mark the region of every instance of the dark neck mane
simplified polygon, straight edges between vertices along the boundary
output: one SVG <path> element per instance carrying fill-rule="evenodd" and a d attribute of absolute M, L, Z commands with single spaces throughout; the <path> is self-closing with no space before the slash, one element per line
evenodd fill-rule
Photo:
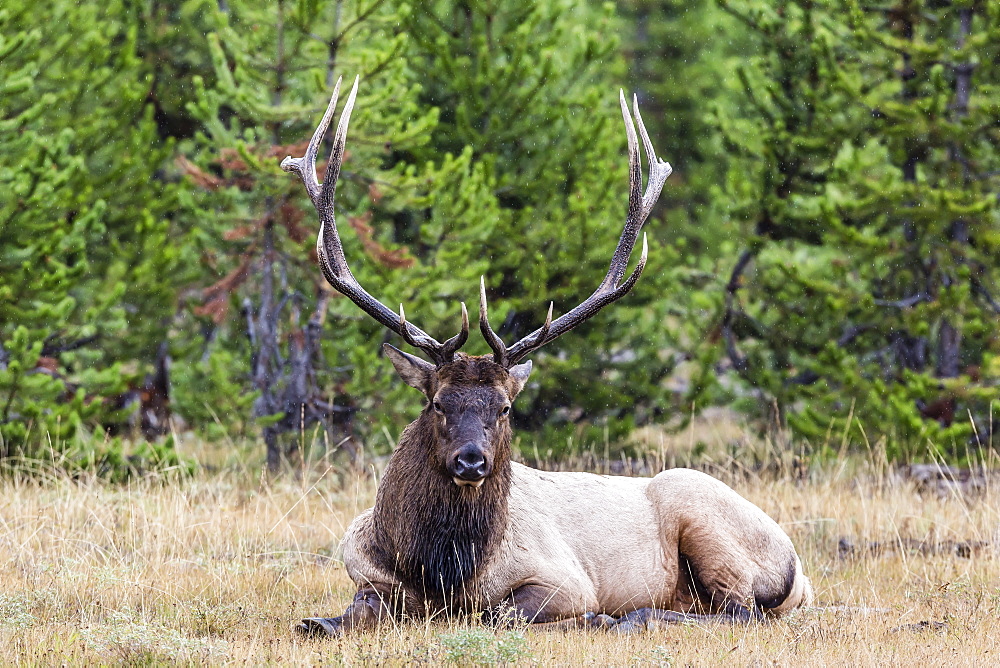
<path fill-rule="evenodd" d="M 509 458 L 510 431 L 501 436 L 507 442 L 498 444 L 494 471 L 478 489 L 458 486 L 434 461 L 434 431 L 427 411 L 405 429 L 379 484 L 373 516 L 376 538 L 372 555 L 381 566 L 398 577 L 408 589 L 425 599 L 442 601 L 473 593 L 467 589 L 475 577 L 490 561 L 499 545 L 507 525 L 511 470 Z"/>

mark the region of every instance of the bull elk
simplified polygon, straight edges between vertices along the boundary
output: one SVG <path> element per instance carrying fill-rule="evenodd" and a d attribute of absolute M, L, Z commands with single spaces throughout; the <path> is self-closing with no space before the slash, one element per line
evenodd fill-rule
<path fill-rule="evenodd" d="M 370 316 L 431 359 L 431 363 L 385 343 L 384 350 L 404 382 L 424 393 L 427 403 L 418 419 L 404 430 L 379 482 L 375 505 L 354 519 L 341 542 L 345 567 L 359 590 L 341 617 L 304 619 L 296 628 L 308 635 L 334 635 L 374 627 L 384 620 L 451 612 L 481 612 L 484 622 L 498 624 L 524 623 L 614 627 L 626 632 L 650 623 L 708 619 L 751 620 L 780 614 L 809 602 L 813 593 L 789 536 L 769 516 L 723 483 L 703 473 L 685 469 L 666 470 L 651 478 L 616 477 L 574 472 L 547 473 L 511 461 L 510 406 L 525 385 L 533 366 L 524 358 L 630 292 L 647 262 L 646 237 L 637 267 L 624 279 L 628 261 L 639 233 L 672 170 L 669 164 L 657 158 L 634 100 L 634 115 L 649 163 L 648 184 L 644 194 L 637 136 L 623 93 L 619 94 L 628 142 L 630 183 L 627 220 L 605 278 L 589 298 L 554 320 L 551 304 L 544 325 L 508 347 L 490 326 L 484 281 L 480 283 L 479 327 L 493 355 L 473 356 L 458 352 L 469 336 L 469 318 L 463 303 L 460 333 L 441 343 L 434 338 L 369 294 L 350 272 L 334 220 L 334 196 L 358 84 L 356 79 L 338 125 L 323 183 L 317 181 L 315 159 L 336 107 L 340 83 L 302 158 L 285 157 L 280 166 L 300 177 L 319 215 L 318 260 L 326 280 Z"/>

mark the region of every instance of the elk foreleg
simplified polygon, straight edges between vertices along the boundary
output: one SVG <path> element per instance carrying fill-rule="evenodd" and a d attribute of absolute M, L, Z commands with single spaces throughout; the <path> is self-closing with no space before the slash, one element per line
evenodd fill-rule
<path fill-rule="evenodd" d="M 484 611 L 482 618 L 485 624 L 496 627 L 509 627 L 530 624 L 532 628 L 565 630 L 588 627 L 589 623 L 584 615 L 574 614 L 575 607 L 567 595 L 556 589 L 541 585 L 530 584 L 521 586 L 512 591 L 510 595 L 498 604 Z"/>
<path fill-rule="evenodd" d="M 393 608 L 388 602 L 392 600 L 390 593 L 380 591 L 374 587 L 366 587 L 359 590 L 342 616 L 331 618 L 305 618 L 294 629 L 301 634 L 310 637 L 337 637 L 347 633 L 374 629 L 382 622 L 393 617 Z"/>

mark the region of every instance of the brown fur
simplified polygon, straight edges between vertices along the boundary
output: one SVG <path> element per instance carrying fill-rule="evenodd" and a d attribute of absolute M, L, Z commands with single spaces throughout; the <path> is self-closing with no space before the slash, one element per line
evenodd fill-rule
<path fill-rule="evenodd" d="M 465 588 L 488 563 L 503 535 L 507 522 L 507 499 L 510 489 L 510 446 L 512 433 L 507 419 L 502 420 L 493 431 L 493 472 L 479 489 L 459 487 L 445 468 L 441 450 L 444 434 L 431 402 L 435 396 L 449 392 L 452 400 L 468 410 L 485 407 L 492 392 L 502 392 L 509 400 L 516 389 L 507 370 L 484 357 L 473 357 L 460 354 L 456 360 L 431 374 L 427 392 L 429 401 L 419 418 L 405 429 L 384 473 L 378 489 L 373 517 L 374 539 L 366 546 L 370 557 L 383 569 L 396 575 L 411 594 L 440 604 L 471 593 Z"/>
<path fill-rule="evenodd" d="M 518 391 L 509 371 L 503 367 L 493 362 L 492 356 L 473 356 L 458 352 L 454 362 L 439 367 L 435 376 L 439 388 L 445 386 L 452 386 L 461 388 L 478 386 L 476 385 L 495 387 L 506 391 L 509 399 L 513 399 Z"/>

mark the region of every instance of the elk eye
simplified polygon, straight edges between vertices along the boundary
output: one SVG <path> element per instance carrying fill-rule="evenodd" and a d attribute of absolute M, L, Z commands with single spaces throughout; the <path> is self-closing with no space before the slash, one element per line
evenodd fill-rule
<path fill-rule="evenodd" d="M 441 414 L 443 414 L 444 413 L 442 405 L 437 401 L 435 400 L 433 403 L 433 407 L 435 411 Z"/>
<path fill-rule="evenodd" d="M 510 410 L 510 406 L 508 405 L 503 407 L 500 412 L 500 417 L 502 417 L 508 415 Z"/>

